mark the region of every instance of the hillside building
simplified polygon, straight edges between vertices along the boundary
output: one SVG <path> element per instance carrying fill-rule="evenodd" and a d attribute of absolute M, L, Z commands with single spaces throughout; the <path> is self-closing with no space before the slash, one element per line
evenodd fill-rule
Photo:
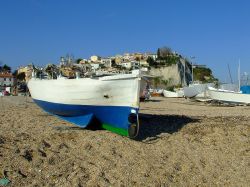
<path fill-rule="evenodd" d="M 4 90 L 6 90 L 6 88 L 10 88 L 10 87 L 14 86 L 14 76 L 10 73 L 5 72 L 1 72 L 0 75 L 0 92 Z"/>

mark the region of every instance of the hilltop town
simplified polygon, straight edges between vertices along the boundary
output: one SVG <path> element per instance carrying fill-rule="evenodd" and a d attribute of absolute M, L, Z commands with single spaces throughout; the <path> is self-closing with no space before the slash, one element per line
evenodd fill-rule
<path fill-rule="evenodd" d="M 81 76 L 93 75 L 88 72 L 101 73 L 126 73 L 134 69 L 140 69 L 149 75 L 153 77 L 151 83 L 154 88 L 160 87 L 166 89 L 171 89 L 174 87 L 181 87 L 187 85 L 194 80 L 204 82 L 212 82 L 216 81 L 210 69 L 203 66 L 194 65 L 191 61 L 191 59 L 186 58 L 167 47 L 161 47 L 163 48 L 158 48 L 157 53 L 125 53 L 122 55 L 118 55 L 107 57 L 103 57 L 96 55 L 90 56 L 90 59 L 79 58 L 75 59 L 73 56 L 67 55 L 64 57 L 60 57 L 59 64 L 48 64 L 44 67 L 40 67 L 35 64 L 31 64 L 20 67 L 11 74 L 11 68 L 5 64 L 0 70 L 0 91 L 6 91 L 15 95 L 26 90 L 25 84 L 31 77 L 32 72 L 34 68 L 39 72 L 40 77 L 45 71 L 45 78 L 55 78 L 60 74 L 66 77 L 74 78 L 76 76 L 75 72 L 79 71 Z"/>

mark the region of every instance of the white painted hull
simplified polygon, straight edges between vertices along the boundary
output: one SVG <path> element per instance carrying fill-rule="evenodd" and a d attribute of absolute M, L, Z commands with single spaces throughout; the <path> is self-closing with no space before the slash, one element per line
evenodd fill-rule
<path fill-rule="evenodd" d="M 139 74 L 121 74 L 102 77 L 88 78 L 70 79 L 60 78 L 56 80 L 41 80 L 32 78 L 28 83 L 29 90 L 34 101 L 42 108 L 49 113 L 55 115 L 64 120 L 84 128 L 92 123 L 96 126 L 100 126 L 103 128 L 125 136 L 134 137 L 138 134 L 139 128 L 138 116 L 139 106 L 140 82 Z"/>
<path fill-rule="evenodd" d="M 170 98 L 174 98 L 183 97 L 183 91 L 178 91 L 174 92 L 166 90 L 164 90 L 163 93 L 164 97 Z"/>
<path fill-rule="evenodd" d="M 189 98 L 196 97 L 196 96 L 199 97 L 204 97 L 206 94 L 205 93 L 208 87 L 212 87 L 215 85 L 211 83 L 206 83 L 208 84 L 190 84 L 189 87 L 185 87 L 183 88 L 184 90 L 184 96 Z"/>
<path fill-rule="evenodd" d="M 96 78 L 66 79 L 62 78 L 51 80 L 31 79 L 28 83 L 28 85 L 32 98 L 36 100 L 40 100 L 52 103 L 56 103 L 74 105 L 84 105 L 107 106 L 127 106 L 137 108 L 139 108 L 139 102 L 140 80 L 139 76 L 128 74 L 118 75 Z"/>
<path fill-rule="evenodd" d="M 183 88 L 184 92 L 184 96 L 190 98 L 194 97 L 198 94 L 200 93 L 193 87 L 185 87 Z"/>
<path fill-rule="evenodd" d="M 216 90 L 208 90 L 208 94 L 211 99 L 224 102 L 233 103 L 241 103 L 250 104 L 250 94 L 244 94 L 237 92 L 222 91 Z"/>

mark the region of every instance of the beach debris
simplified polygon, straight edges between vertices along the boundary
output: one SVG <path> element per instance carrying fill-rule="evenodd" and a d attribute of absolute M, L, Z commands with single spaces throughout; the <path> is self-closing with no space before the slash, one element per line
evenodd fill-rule
<path fill-rule="evenodd" d="M 39 154 L 43 157 L 47 157 L 47 155 L 42 149 L 38 149 Z"/>
<path fill-rule="evenodd" d="M 5 142 L 4 138 L 0 136 L 0 144 L 4 144 Z"/>
<path fill-rule="evenodd" d="M 43 145 L 47 148 L 50 148 L 51 146 L 49 143 L 44 140 L 42 141 Z"/>
<path fill-rule="evenodd" d="M 32 161 L 33 157 L 32 154 L 32 150 L 25 150 L 23 157 L 28 161 L 30 161 L 28 162 Z"/>
<path fill-rule="evenodd" d="M 18 173 L 19 174 L 24 178 L 27 178 L 27 174 L 24 174 L 24 171 L 21 171 L 19 168 Z"/>
<path fill-rule="evenodd" d="M 7 186 L 11 181 L 10 180 L 6 178 L 2 178 L 1 180 L 0 178 L 0 186 Z"/>
<path fill-rule="evenodd" d="M 21 152 L 19 148 L 17 148 L 16 150 L 15 148 L 15 153 L 18 154 Z"/>
<path fill-rule="evenodd" d="M 90 150 L 94 147 L 89 143 L 88 143 L 84 145 L 84 149 L 86 150 Z"/>
<path fill-rule="evenodd" d="M 8 176 L 8 172 L 10 171 L 4 170 L 3 169 L 3 174 L 4 178 L 7 178 Z"/>
<path fill-rule="evenodd" d="M 19 133 L 15 136 L 17 136 L 19 140 L 27 140 L 31 137 L 30 136 L 28 133 L 22 132 L 20 133 Z"/>
<path fill-rule="evenodd" d="M 55 165 L 56 162 L 54 157 L 53 156 L 48 159 L 48 163 L 51 165 Z"/>
<path fill-rule="evenodd" d="M 68 149 L 69 147 L 66 143 L 62 143 L 59 145 L 59 149 L 63 149 L 64 148 Z"/>

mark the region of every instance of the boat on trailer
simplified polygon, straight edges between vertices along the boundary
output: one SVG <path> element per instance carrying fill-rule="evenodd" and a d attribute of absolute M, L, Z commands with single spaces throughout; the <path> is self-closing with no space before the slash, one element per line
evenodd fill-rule
<path fill-rule="evenodd" d="M 133 138 L 137 136 L 139 129 L 139 122 L 138 117 L 139 107 L 140 85 L 141 78 L 139 73 L 123 74 L 119 74 L 108 76 L 69 79 L 64 77 L 59 77 L 56 79 L 39 79 L 34 75 L 28 82 L 28 86 L 31 96 L 36 104 L 47 112 L 76 125 L 83 128 L 87 127 L 89 124 L 98 125 L 103 128 L 121 135 Z"/>

